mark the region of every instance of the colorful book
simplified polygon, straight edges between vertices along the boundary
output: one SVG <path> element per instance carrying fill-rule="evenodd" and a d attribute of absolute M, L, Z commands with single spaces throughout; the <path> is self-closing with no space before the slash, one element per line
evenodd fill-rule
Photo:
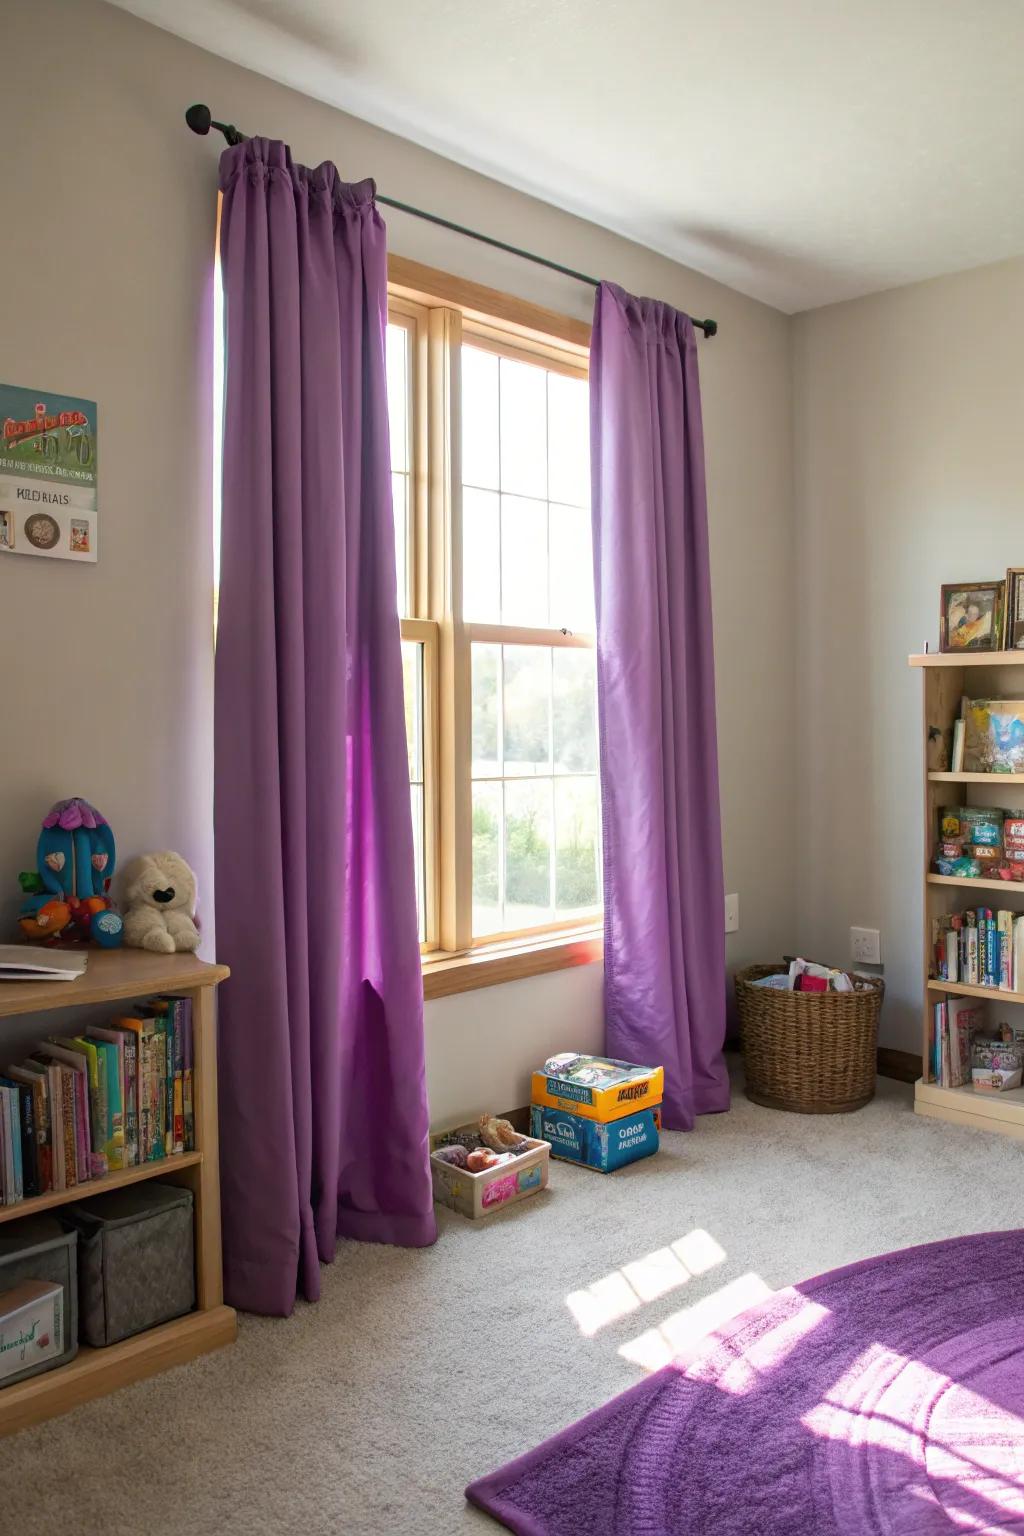
<path fill-rule="evenodd" d="M 100 1174 L 108 1171 L 105 1149 L 105 1130 L 108 1113 L 107 1104 L 106 1064 L 97 1051 L 95 1043 L 82 1036 L 71 1037 L 55 1037 L 52 1043 L 83 1058 L 86 1064 L 87 1084 L 87 1100 L 91 1165 L 93 1152 L 102 1157 L 102 1166 L 97 1170 Z"/>
<path fill-rule="evenodd" d="M 169 1074 L 171 1150 L 175 1153 L 182 1153 L 185 1149 L 184 1082 L 184 1056 L 186 1020 L 190 1023 L 191 1000 L 185 997 L 169 996 L 160 1001 L 166 1003 L 171 1027 L 171 1069 Z"/>
<path fill-rule="evenodd" d="M 76 1085 L 78 1073 L 63 1063 L 59 1063 L 64 1139 L 63 1157 L 65 1172 L 65 1188 L 71 1188 L 80 1184 L 77 1148 L 77 1128 Z"/>
<path fill-rule="evenodd" d="M 12 1083 L 11 1078 L 0 1076 L 0 1087 L 5 1093 L 8 1104 L 8 1124 L 11 1137 L 11 1181 L 9 1185 L 12 1195 L 12 1200 L 8 1200 L 8 1205 L 25 1198 L 25 1163 L 23 1163 L 23 1137 L 21 1137 L 21 1096 L 17 1083 Z"/>
<path fill-rule="evenodd" d="M 119 1170 L 126 1166 L 123 1104 L 124 1100 L 123 1034 L 109 1029 L 93 1027 L 86 1033 L 95 1046 L 105 1084 L 105 1109 L 104 1148 L 109 1168 Z"/>
<path fill-rule="evenodd" d="M 949 998 L 946 1003 L 946 1011 L 948 1042 L 948 1071 L 942 1085 L 955 1088 L 963 1086 L 971 1080 L 971 1041 L 974 1034 L 983 1028 L 986 1004 L 979 1004 L 968 998 Z"/>
<path fill-rule="evenodd" d="M 129 1136 L 128 1124 L 126 1122 L 126 1136 L 134 1147 L 136 1164 L 146 1160 L 143 1148 L 143 1114 L 145 1094 L 142 1037 L 146 1021 L 136 1014 L 117 1019 L 113 1027 L 124 1032 L 127 1040 L 131 1038 L 134 1043 L 134 1049 L 128 1048 L 129 1053 L 134 1059 L 134 1095 L 125 1083 L 129 1115 L 134 1107 L 134 1137 Z M 129 1069 L 126 1064 L 126 1078 Z"/>
<path fill-rule="evenodd" d="M 16 1204 L 17 1196 L 14 1172 L 14 1150 L 13 1097 L 6 1088 L 0 1085 L 0 1191 L 4 1205 Z"/>
<path fill-rule="evenodd" d="M 45 1070 L 29 1064 L 7 1068 L 7 1076 L 21 1085 L 28 1087 L 32 1095 L 32 1107 L 36 1146 L 36 1155 L 39 1187 L 37 1193 L 48 1193 L 54 1189 L 53 1178 L 50 1119 L 48 1100 L 48 1084 Z"/>
<path fill-rule="evenodd" d="M 183 1023 L 183 1094 L 184 1116 L 184 1147 L 187 1152 L 195 1150 L 194 1063 L 193 1027 L 191 1003 L 189 999 Z"/>
<path fill-rule="evenodd" d="M 94 1165 L 92 1152 L 88 1073 L 89 1069 L 85 1052 L 70 1049 L 57 1043 L 46 1041 L 38 1046 L 39 1053 L 57 1060 L 70 1074 L 65 1080 L 70 1088 L 70 1108 L 67 1099 L 68 1089 L 64 1089 L 67 1118 L 66 1135 L 70 1129 L 71 1141 L 71 1163 L 75 1172 L 75 1183 L 82 1183 L 107 1171 L 105 1156 L 101 1153 Z"/>

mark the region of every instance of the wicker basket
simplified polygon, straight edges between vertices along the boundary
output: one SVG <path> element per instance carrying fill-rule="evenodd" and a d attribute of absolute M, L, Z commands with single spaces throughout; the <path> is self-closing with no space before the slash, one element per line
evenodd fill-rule
<path fill-rule="evenodd" d="M 742 1037 L 747 1097 L 759 1105 L 803 1113 L 842 1113 L 855 1111 L 869 1102 L 875 1093 L 877 1027 L 884 990 L 882 979 L 864 978 L 864 987 L 852 992 L 795 992 L 752 985 L 755 979 L 787 970 L 783 965 L 751 966 L 735 976 L 735 987 Z"/>

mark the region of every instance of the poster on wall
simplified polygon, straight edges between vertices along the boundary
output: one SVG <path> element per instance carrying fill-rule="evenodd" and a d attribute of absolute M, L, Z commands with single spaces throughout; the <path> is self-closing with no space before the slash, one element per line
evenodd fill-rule
<path fill-rule="evenodd" d="M 91 562 L 97 561 L 97 402 L 0 383 L 0 553 L 24 554 Z"/>

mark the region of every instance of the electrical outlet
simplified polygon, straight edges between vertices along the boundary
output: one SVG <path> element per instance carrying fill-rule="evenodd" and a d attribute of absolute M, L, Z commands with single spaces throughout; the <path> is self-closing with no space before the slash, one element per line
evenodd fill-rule
<path fill-rule="evenodd" d="M 850 953 L 853 961 L 863 964 L 881 965 L 880 930 L 851 926 L 850 933 Z"/>
<path fill-rule="evenodd" d="M 725 930 L 726 934 L 737 932 L 739 928 L 739 899 L 738 894 L 728 894 L 725 898 Z"/>

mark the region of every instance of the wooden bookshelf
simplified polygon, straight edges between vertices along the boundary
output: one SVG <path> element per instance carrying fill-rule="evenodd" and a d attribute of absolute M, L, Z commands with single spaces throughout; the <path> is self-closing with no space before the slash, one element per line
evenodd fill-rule
<path fill-rule="evenodd" d="M 217 1108 L 217 1074 L 214 989 L 230 974 L 225 966 L 207 964 L 185 954 L 163 956 L 137 950 L 89 951 L 86 974 L 72 982 L 45 983 L 0 982 L 0 1020 L 40 1012 L 147 998 L 167 991 L 189 996 L 192 1002 L 196 1150 L 118 1171 L 73 1187 L 0 1208 L 0 1223 L 98 1195 L 114 1188 L 154 1178 L 188 1187 L 193 1195 L 197 1307 L 189 1314 L 100 1350 L 81 1346 L 74 1361 L 0 1389 L 0 1434 L 11 1433 L 235 1340 L 235 1310 L 223 1304 Z M 3 1052 L 4 1028 L 0 1021 L 0 1056 Z"/>
<path fill-rule="evenodd" d="M 931 1076 L 930 1048 L 933 1005 L 944 995 L 975 997 L 1010 1006 L 1024 1005 L 1024 994 L 963 983 L 943 982 L 932 977 L 931 918 L 949 910 L 962 910 L 979 904 L 1024 912 L 1024 882 L 943 876 L 930 872 L 940 807 L 952 804 L 986 806 L 1024 804 L 1024 774 L 997 774 L 937 772 L 928 768 L 928 741 L 930 727 L 948 730 L 959 715 L 961 696 L 1024 698 L 1024 651 L 924 654 L 909 657 L 910 667 L 921 669 L 923 698 L 922 740 L 924 821 L 922 1074 L 915 1087 L 915 1110 L 922 1115 L 1024 1139 L 1024 1089 L 989 1096 L 970 1088 L 941 1088 Z M 991 792 L 1009 791 L 1008 800 Z M 998 902 L 988 893 L 999 892 Z"/>

